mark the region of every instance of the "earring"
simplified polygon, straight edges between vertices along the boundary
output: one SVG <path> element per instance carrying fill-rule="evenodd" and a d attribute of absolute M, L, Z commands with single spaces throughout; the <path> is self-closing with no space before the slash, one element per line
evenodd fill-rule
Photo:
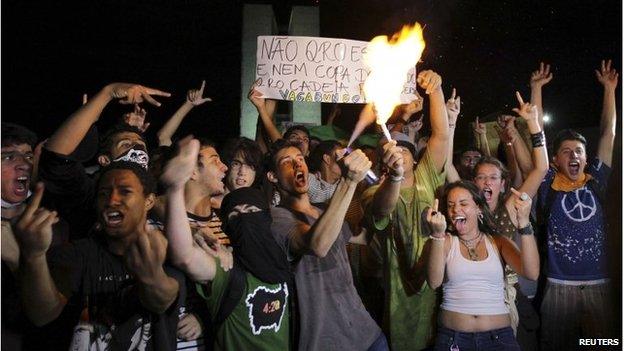
<path fill-rule="evenodd" d="M 478 216 L 478 220 L 480 224 L 483 224 L 483 213 L 479 213 Z"/>

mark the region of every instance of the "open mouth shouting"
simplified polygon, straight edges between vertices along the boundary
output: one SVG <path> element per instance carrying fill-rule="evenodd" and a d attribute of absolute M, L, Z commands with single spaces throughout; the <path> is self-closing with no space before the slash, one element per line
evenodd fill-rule
<path fill-rule="evenodd" d="M 110 209 L 109 210 L 105 210 L 102 215 L 105 226 L 111 228 L 118 227 L 123 223 L 124 215 L 123 213 L 118 210 L 114 210 Z"/>
<path fill-rule="evenodd" d="M 303 187 L 307 184 L 307 180 L 304 172 L 302 171 L 296 171 L 295 174 L 295 183 L 297 187 Z"/>
<path fill-rule="evenodd" d="M 483 189 L 483 193 L 485 198 L 488 203 L 491 202 L 493 194 L 492 188 L 486 187 Z"/>
<path fill-rule="evenodd" d="M 14 187 L 13 185 L 15 195 L 20 197 L 25 196 L 28 194 L 30 180 L 30 176 L 23 175 L 18 177 L 14 180 Z"/>
<path fill-rule="evenodd" d="M 571 176 L 576 176 L 579 174 L 580 170 L 580 163 L 577 161 L 570 161 L 568 164 L 568 168 Z"/>

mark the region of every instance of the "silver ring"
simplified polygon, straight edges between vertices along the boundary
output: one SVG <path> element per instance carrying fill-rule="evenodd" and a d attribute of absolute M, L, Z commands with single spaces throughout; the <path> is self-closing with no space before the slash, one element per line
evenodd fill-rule
<path fill-rule="evenodd" d="M 523 192 L 520 197 L 520 198 L 522 201 L 526 201 L 529 200 L 529 196 L 528 194 Z"/>

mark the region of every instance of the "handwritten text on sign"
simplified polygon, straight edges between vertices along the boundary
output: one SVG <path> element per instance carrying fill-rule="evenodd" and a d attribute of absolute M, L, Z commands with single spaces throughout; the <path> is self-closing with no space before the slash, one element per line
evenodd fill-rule
<path fill-rule="evenodd" d="M 368 42 L 343 39 L 289 36 L 259 36 L 257 42 L 257 59 L 256 69 L 257 89 L 267 98 L 304 102 L 353 103 L 367 103 L 363 89 L 364 83 L 370 71 L 365 65 L 363 58 Z M 401 103 L 408 103 L 415 99 L 416 84 L 415 67 L 408 72 L 401 97 Z"/>

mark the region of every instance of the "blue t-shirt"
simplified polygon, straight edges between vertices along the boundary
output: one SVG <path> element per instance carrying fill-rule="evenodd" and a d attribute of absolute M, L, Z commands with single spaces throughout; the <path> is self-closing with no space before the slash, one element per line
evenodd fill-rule
<path fill-rule="evenodd" d="M 593 192 L 597 189 L 605 189 L 611 169 L 596 157 L 587 165 L 586 172 L 593 177 L 598 186 L 591 187 L 588 183 L 579 189 L 569 192 L 557 191 L 550 207 L 550 215 L 547 227 L 548 266 L 548 277 L 557 279 L 578 281 L 603 279 L 608 277 L 606 249 L 606 231 L 603 207 L 599 200 L 600 196 Z M 539 197 L 543 212 L 549 190 L 554 191 L 551 187 L 555 174 L 554 170 L 550 168 L 539 189 Z"/>

